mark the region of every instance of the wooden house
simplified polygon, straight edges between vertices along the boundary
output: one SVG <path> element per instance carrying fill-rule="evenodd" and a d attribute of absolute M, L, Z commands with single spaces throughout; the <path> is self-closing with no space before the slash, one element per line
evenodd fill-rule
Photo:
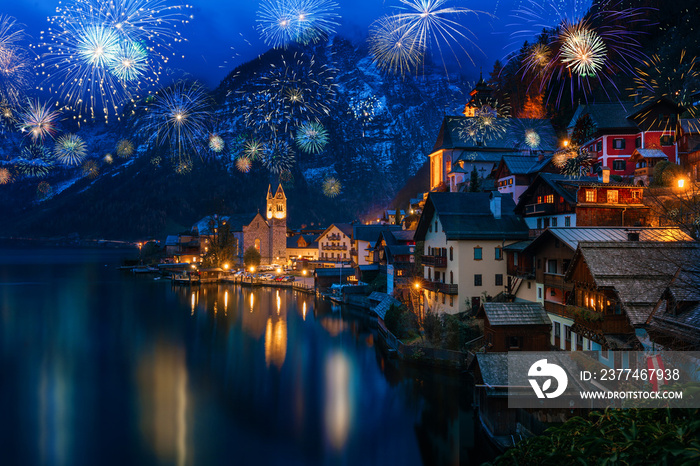
<path fill-rule="evenodd" d="M 528 351 L 547 351 L 551 348 L 549 342 L 550 338 L 551 321 L 540 303 L 520 302 L 505 303 L 501 302 L 485 302 L 480 309 L 476 317 L 484 319 L 484 338 L 487 352 Z"/>

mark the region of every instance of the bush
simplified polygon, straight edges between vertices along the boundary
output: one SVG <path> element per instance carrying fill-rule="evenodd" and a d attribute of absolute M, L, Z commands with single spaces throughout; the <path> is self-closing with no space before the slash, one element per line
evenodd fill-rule
<path fill-rule="evenodd" d="M 392 332 L 398 339 L 410 337 L 418 333 L 418 323 L 413 313 L 411 313 L 404 305 L 398 306 L 392 305 L 387 312 L 384 319 L 384 322 L 388 330 Z"/>
<path fill-rule="evenodd" d="M 247 268 L 252 266 L 257 268 L 261 262 L 261 254 L 254 246 L 250 246 L 252 247 L 247 248 L 244 254 L 244 264 Z"/>
<path fill-rule="evenodd" d="M 435 346 L 440 346 L 442 341 L 442 323 L 440 318 L 435 312 L 428 311 L 425 316 L 423 322 L 423 327 L 425 336 L 427 340 Z"/>

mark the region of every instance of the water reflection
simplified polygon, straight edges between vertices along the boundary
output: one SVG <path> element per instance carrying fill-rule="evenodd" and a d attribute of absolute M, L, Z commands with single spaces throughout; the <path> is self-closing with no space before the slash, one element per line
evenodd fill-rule
<path fill-rule="evenodd" d="M 328 356 L 325 367 L 325 410 L 324 414 L 326 438 L 334 449 L 340 450 L 345 446 L 350 428 L 351 421 L 352 405 L 354 400 L 353 393 L 353 380 L 351 380 L 351 372 L 350 363 L 344 352 L 338 351 Z"/>
<path fill-rule="evenodd" d="M 160 461 L 167 463 L 174 463 L 180 466 L 187 464 L 188 447 L 187 443 L 188 433 L 188 374 L 183 350 L 164 341 L 158 341 L 151 351 L 144 351 L 138 363 L 136 376 L 140 405 L 140 430 L 145 443 L 149 445 Z"/>

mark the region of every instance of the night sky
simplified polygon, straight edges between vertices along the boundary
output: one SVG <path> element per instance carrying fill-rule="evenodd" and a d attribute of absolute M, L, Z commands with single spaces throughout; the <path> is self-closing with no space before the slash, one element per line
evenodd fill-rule
<path fill-rule="evenodd" d="M 194 19 L 181 30 L 189 42 L 178 45 L 177 52 L 186 58 L 171 61 L 171 67 L 183 70 L 211 87 L 215 87 L 234 67 L 255 57 L 269 48 L 263 43 L 256 28 L 256 12 L 259 6 L 259 1 L 193 0 L 189 2 Z M 512 10 L 514 6 L 523 4 L 524 0 L 494 0 L 480 1 L 448 0 L 445 6 L 479 9 L 496 16 L 480 15 L 478 21 L 474 15 L 461 16 L 469 21 L 468 26 L 482 52 L 465 43 L 465 47 L 472 55 L 474 66 L 459 49 L 457 54 L 461 67 L 452 67 L 470 78 L 477 77 L 481 66 L 487 74 L 495 60 L 503 57 L 512 41 L 509 37 Z M 358 42 L 366 39 L 369 25 L 384 14 L 395 12 L 400 0 L 338 0 L 341 26 L 337 28 L 337 34 Z M 58 0 L 28 1 L 22 0 L 13 2 L 5 1 L 0 13 L 13 16 L 24 25 L 27 33 L 36 38 L 47 26 L 46 18 L 54 13 Z M 168 5 L 183 3 L 178 0 L 167 1 Z"/>

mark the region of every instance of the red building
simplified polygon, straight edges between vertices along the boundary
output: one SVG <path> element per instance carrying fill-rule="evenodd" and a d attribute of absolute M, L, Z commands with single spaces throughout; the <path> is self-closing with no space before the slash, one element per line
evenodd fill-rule
<path fill-rule="evenodd" d="M 582 146 L 597 157 L 598 165 L 610 168 L 610 175 L 633 176 L 636 168 L 629 160 L 636 149 L 657 149 L 662 151 L 670 162 L 679 163 L 678 150 L 675 140 L 678 117 L 684 109 L 665 97 L 655 101 L 641 105 L 630 102 L 598 103 L 579 105 L 567 129 L 571 137 L 578 125 L 585 128 L 587 121 L 589 137 Z"/>

